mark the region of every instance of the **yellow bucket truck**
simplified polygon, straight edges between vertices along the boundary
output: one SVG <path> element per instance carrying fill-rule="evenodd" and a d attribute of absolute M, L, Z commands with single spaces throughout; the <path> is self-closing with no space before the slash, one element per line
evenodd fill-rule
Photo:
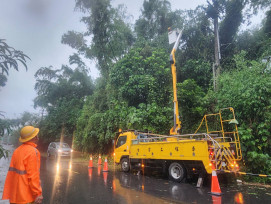
<path fill-rule="evenodd" d="M 238 171 L 239 167 L 237 161 L 242 159 L 241 149 L 237 126 L 238 122 L 235 118 L 234 109 L 230 107 L 229 108 L 221 109 L 218 113 L 205 115 L 195 133 L 182 135 L 179 132 L 181 128 L 181 121 L 179 120 L 176 81 L 175 53 L 181 37 L 180 31 L 170 56 L 171 66 L 173 79 L 174 107 L 174 125 L 171 129 L 169 135 L 161 135 L 133 130 L 119 131 L 117 140 L 114 148 L 115 162 L 121 165 L 122 171 L 127 172 L 132 169 L 141 170 L 148 167 L 153 168 L 159 168 L 166 172 L 172 180 L 180 182 L 185 178 L 197 174 L 211 174 L 213 170 L 225 170 Z M 204 129 L 203 133 L 198 132 Z"/>

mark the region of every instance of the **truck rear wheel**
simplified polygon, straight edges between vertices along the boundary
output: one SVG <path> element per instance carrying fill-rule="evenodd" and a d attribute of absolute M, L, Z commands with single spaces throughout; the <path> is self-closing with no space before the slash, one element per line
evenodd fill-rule
<path fill-rule="evenodd" d="M 181 182 L 185 177 L 186 176 L 186 172 L 184 166 L 182 164 L 175 162 L 171 163 L 171 164 L 168 169 L 170 179 L 177 182 Z"/>
<path fill-rule="evenodd" d="M 130 170 L 130 166 L 128 158 L 125 158 L 121 159 L 121 170 L 124 172 L 128 172 Z"/>

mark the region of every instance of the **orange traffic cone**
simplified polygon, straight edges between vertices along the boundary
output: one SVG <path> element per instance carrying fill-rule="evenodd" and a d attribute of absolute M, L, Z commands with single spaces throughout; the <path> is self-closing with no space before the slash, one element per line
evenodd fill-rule
<path fill-rule="evenodd" d="M 90 155 L 90 158 L 88 168 L 93 168 L 93 162 L 92 155 Z"/>
<path fill-rule="evenodd" d="M 211 192 L 209 192 L 213 195 L 217 195 L 218 196 L 222 195 L 220 187 L 218 180 L 216 171 L 214 169 L 212 172 L 212 179 L 211 188 Z"/>
<path fill-rule="evenodd" d="M 109 171 L 108 168 L 107 157 L 105 157 L 104 168 L 103 167 L 103 172 L 108 172 Z"/>
<path fill-rule="evenodd" d="M 98 165 L 102 165 L 101 155 L 99 153 L 98 164 Z"/>

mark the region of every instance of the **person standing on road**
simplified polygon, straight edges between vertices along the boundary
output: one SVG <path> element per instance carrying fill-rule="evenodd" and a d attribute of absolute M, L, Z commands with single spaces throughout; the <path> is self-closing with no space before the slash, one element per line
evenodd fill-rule
<path fill-rule="evenodd" d="M 23 143 L 14 152 L 12 156 L 10 166 L 7 175 L 4 187 L 2 199 L 5 200 L 9 199 L 9 203 L 34 203 L 41 204 L 43 199 L 41 186 L 40 181 L 40 154 L 36 147 L 37 146 L 39 129 L 32 126 L 26 126 L 21 129 L 19 141 Z"/>

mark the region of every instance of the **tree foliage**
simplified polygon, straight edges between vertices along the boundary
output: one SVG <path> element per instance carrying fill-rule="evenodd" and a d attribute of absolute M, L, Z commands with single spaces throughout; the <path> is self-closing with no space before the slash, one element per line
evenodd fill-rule
<path fill-rule="evenodd" d="M 31 59 L 21 51 L 15 49 L 7 44 L 4 39 L 0 39 L 0 66 L 1 70 L 0 77 L 0 86 L 5 86 L 5 85 L 7 81 L 7 77 L 5 77 L 9 74 L 9 70 L 12 68 L 16 70 L 17 72 L 19 69 L 19 64 L 21 63 L 26 69 L 27 71 L 27 67 L 26 63 L 27 59 Z"/>
<path fill-rule="evenodd" d="M 21 51 L 15 49 L 7 44 L 4 39 L 0 39 L 0 66 L 1 70 L 0 75 L 0 87 L 4 87 L 5 86 L 7 81 L 7 77 L 9 74 L 10 69 L 14 68 L 17 72 L 19 69 L 19 65 L 21 64 L 27 69 L 26 61 L 30 58 Z M 6 131 L 8 133 L 10 132 L 13 125 L 14 125 L 14 121 L 6 119 L 1 119 L 0 117 L 0 137 L 2 137 Z M 1 145 L 0 146 L 0 159 L 4 156 L 8 155 L 7 154 L 5 150 L 3 149 Z M 0 116 L 4 117 L 4 112 L 0 110 Z"/>
<path fill-rule="evenodd" d="M 271 4 L 271 2 L 268 0 L 248 0 L 247 3 L 249 3 L 252 8 L 256 9 L 256 11 L 263 8 L 269 7 Z"/>
<path fill-rule="evenodd" d="M 133 49 L 121 60 L 113 67 L 110 73 L 110 83 L 115 91 L 116 90 L 117 99 L 126 101 L 129 106 L 133 106 L 137 107 L 141 103 L 149 103 L 155 102 L 164 105 L 168 103 L 169 88 L 165 88 L 170 84 L 170 77 L 171 77 L 168 60 L 168 54 L 164 51 L 166 50 L 158 49 L 153 50 L 150 46 L 146 46 L 142 48 Z"/>
<path fill-rule="evenodd" d="M 248 168 L 254 172 L 270 173 L 270 153 L 271 139 L 270 135 L 271 131 L 270 125 L 271 119 L 271 103 L 270 99 L 271 95 L 271 88 L 270 67 L 266 66 L 266 64 L 252 60 L 245 59 L 246 52 L 241 52 L 240 54 L 235 56 L 234 59 L 236 66 L 236 70 L 223 74 L 220 79 L 221 86 L 217 95 L 218 107 L 225 107 L 234 105 L 237 117 L 241 126 L 240 131 L 243 155 L 246 155 L 246 161 Z"/>
<path fill-rule="evenodd" d="M 171 120 L 167 119 L 173 116 L 170 101 L 170 94 L 169 90 L 170 84 L 170 74 L 169 63 L 167 63 L 167 53 L 162 49 L 154 49 L 146 45 L 145 47 L 132 49 L 123 59 L 117 62 L 110 72 L 110 80 L 107 86 L 103 88 L 99 87 L 92 96 L 89 97 L 83 109 L 82 114 L 78 121 L 76 135 L 76 142 L 77 146 L 85 150 L 108 151 L 108 148 L 111 147 L 111 141 L 114 137 L 114 133 L 120 128 L 127 129 L 137 129 L 146 130 L 163 133 L 167 133 L 171 125 Z"/>
<path fill-rule="evenodd" d="M 97 66 L 103 76 L 107 78 L 110 68 L 117 61 L 128 51 L 134 40 L 130 25 L 124 22 L 128 18 L 125 14 L 125 9 L 122 5 L 117 8 L 112 8 L 109 0 L 76 0 L 76 8 L 82 11 L 86 14 L 81 21 L 85 23 L 87 27 L 87 32 L 83 33 L 79 33 L 74 31 L 70 31 L 62 36 L 62 43 L 67 44 L 76 49 L 77 49 L 79 54 L 83 54 L 86 58 L 91 59 L 97 59 Z M 86 44 L 86 38 L 90 37 L 92 38 L 91 45 Z"/>
<path fill-rule="evenodd" d="M 188 79 L 183 82 L 184 83 L 179 83 L 177 87 L 178 89 L 178 101 L 180 102 L 179 106 L 180 106 L 179 110 L 180 112 L 182 124 L 182 133 L 186 133 L 189 134 L 193 133 L 196 129 L 198 125 L 198 123 L 206 112 L 207 109 L 206 104 L 206 100 L 204 99 L 206 94 L 203 90 L 201 86 L 197 85 L 197 83 L 192 79 Z"/>
<path fill-rule="evenodd" d="M 158 37 L 160 35 L 164 35 L 162 34 L 167 33 L 167 29 L 170 27 L 182 26 L 181 21 L 178 11 L 174 12 L 171 11 L 171 5 L 169 1 L 165 0 L 144 0 L 143 5 L 143 7 L 141 11 L 141 15 L 135 24 L 135 29 L 138 38 L 142 38 L 147 39 L 151 41 Z"/>
<path fill-rule="evenodd" d="M 219 30 L 220 36 L 219 34 L 221 46 L 221 51 L 222 59 L 226 59 L 221 61 L 225 63 L 229 59 L 227 58 L 232 58 L 234 54 L 235 43 L 233 43 L 236 37 L 238 31 L 243 19 L 242 12 L 245 5 L 245 0 L 233 0 L 231 1 L 227 1 L 225 5 L 225 16 L 223 20 L 220 25 L 220 32 Z"/>
<path fill-rule="evenodd" d="M 68 138 L 71 138 L 75 129 L 77 119 L 79 116 L 86 96 L 92 94 L 94 87 L 90 77 L 87 75 L 87 71 L 84 67 L 80 67 L 73 69 L 67 66 L 62 66 L 62 69 L 53 69 L 53 67 L 43 67 L 38 70 L 35 75 L 36 79 L 35 89 L 38 95 L 35 99 L 34 102 L 35 107 L 39 107 L 46 111 L 47 114 L 45 118 L 42 122 L 41 133 L 45 140 L 54 140 L 60 137 L 63 131 Z M 81 63 L 78 64 L 82 65 Z"/>
<path fill-rule="evenodd" d="M 14 146 L 18 146 L 19 144 L 20 130 L 23 126 L 30 125 L 37 127 L 40 121 L 39 115 L 28 112 L 24 112 L 19 118 L 13 119 L 9 119 L 1 118 L 0 121 L 0 136 L 3 143 L 13 144 Z M 8 154 L 9 152 L 3 149 L 1 145 L 0 148 L 0 158 L 8 156 Z"/>

